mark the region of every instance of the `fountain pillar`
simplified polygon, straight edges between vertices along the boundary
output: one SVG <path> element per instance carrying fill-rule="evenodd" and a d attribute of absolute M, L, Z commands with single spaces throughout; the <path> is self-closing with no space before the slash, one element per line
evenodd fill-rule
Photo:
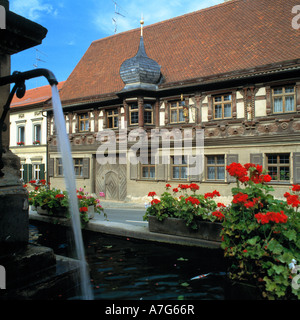
<path fill-rule="evenodd" d="M 2 171 L 4 175 L 0 177 L 0 248 L 4 248 L 3 244 L 27 244 L 29 235 L 28 228 L 29 224 L 28 211 L 28 195 L 27 191 L 23 186 L 20 179 L 20 159 L 9 150 L 9 112 L 5 119 L 2 132 L 3 166 Z M 16 14 L 9 11 L 9 0 L 0 0 L 1 12 L 5 9 L 6 19 L 5 29 L 1 31 L 0 56 L 0 77 L 4 77 L 11 74 L 11 55 L 41 43 L 42 39 L 46 36 L 47 29 Z M 0 119 L 2 115 L 4 106 L 10 93 L 10 85 L 0 86 Z"/>

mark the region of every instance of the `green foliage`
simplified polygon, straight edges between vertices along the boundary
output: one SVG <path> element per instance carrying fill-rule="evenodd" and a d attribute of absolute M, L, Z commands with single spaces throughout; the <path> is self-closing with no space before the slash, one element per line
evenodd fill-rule
<path fill-rule="evenodd" d="M 294 258 L 300 264 L 300 222 L 298 209 L 300 203 L 297 202 L 297 196 L 295 191 L 296 197 L 292 198 L 294 202 L 288 200 L 286 201 L 276 200 L 272 194 L 273 188 L 265 184 L 262 179 L 259 179 L 263 172 L 252 165 L 249 171 L 249 180 L 244 177 L 244 181 L 241 188 L 239 184 L 239 177 L 237 177 L 238 187 L 232 189 L 233 199 L 230 211 L 225 216 L 222 233 L 223 241 L 221 245 L 224 250 L 225 256 L 231 261 L 230 276 L 233 280 L 242 281 L 253 284 L 261 289 L 262 297 L 270 299 L 300 299 L 300 292 L 292 288 L 291 283 L 292 274 L 289 265 Z M 287 219 L 279 220 L 277 217 L 285 215 Z M 298 190 L 298 186 L 293 186 L 293 190 Z M 260 214 L 265 220 L 259 220 Z"/>
<path fill-rule="evenodd" d="M 155 192 L 151 192 L 147 195 L 152 197 L 151 205 L 148 207 L 144 216 L 144 220 L 148 220 L 148 216 L 155 216 L 159 221 L 163 221 L 166 217 L 179 218 L 185 220 L 187 226 L 193 229 L 199 228 L 197 222 L 203 220 L 216 221 L 217 217 L 211 214 L 217 209 L 217 203 L 213 198 L 220 194 L 216 191 L 215 192 L 203 195 L 195 193 L 200 187 L 196 184 L 193 183 L 189 185 L 179 185 L 178 188 L 173 188 L 173 195 L 168 191 L 172 188 L 168 183 L 166 186 L 166 191 L 162 193 L 159 200 L 155 198 L 156 194 Z"/>
<path fill-rule="evenodd" d="M 51 188 L 47 186 L 45 180 L 39 180 L 43 182 L 40 184 L 36 184 L 36 180 L 32 180 L 30 183 L 34 184 L 34 190 L 29 192 L 29 204 L 47 210 L 49 214 L 55 216 L 57 215 L 64 216 L 69 219 L 69 204 L 68 193 L 59 189 Z M 107 216 L 100 204 L 100 200 L 90 195 L 86 192 L 81 187 L 77 192 L 78 203 L 79 207 L 80 218 L 82 227 L 86 226 L 89 221 L 88 211 L 88 207 L 94 206 L 94 212 L 100 214 L 103 212 L 105 219 Z"/>

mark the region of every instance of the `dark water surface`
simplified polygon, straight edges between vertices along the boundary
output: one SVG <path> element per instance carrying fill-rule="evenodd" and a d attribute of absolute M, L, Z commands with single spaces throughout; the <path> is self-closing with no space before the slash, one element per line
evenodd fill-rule
<path fill-rule="evenodd" d="M 90 268 L 90 277 L 95 299 L 108 300 L 221 300 L 227 299 L 224 273 L 226 269 L 222 250 L 177 246 L 136 240 L 128 238 L 121 238 L 90 232 L 83 232 L 86 254 L 86 258 Z M 56 254 L 72 257 L 73 247 L 69 237 L 70 232 L 66 228 L 59 226 L 50 226 L 46 224 L 34 223 L 30 228 L 31 242 L 53 248 Z M 199 280 L 189 280 L 193 277 L 211 272 L 209 276 Z"/>

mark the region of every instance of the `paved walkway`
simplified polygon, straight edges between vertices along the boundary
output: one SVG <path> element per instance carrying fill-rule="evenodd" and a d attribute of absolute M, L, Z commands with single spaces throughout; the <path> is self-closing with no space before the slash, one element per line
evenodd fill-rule
<path fill-rule="evenodd" d="M 220 248 L 220 243 L 198 239 L 191 238 L 157 233 L 150 232 L 148 228 L 148 224 L 138 226 L 127 223 L 114 222 L 110 221 L 103 221 L 95 219 L 91 219 L 85 229 L 90 231 L 113 235 L 142 240 L 166 243 L 177 245 L 211 248 L 215 249 Z M 61 225 L 69 226 L 70 222 L 66 219 L 61 219 L 38 214 L 33 211 L 29 211 L 29 219 L 39 221 L 50 223 L 57 223 L 58 219 Z M 121 205 L 123 209 L 125 204 L 118 203 L 114 203 L 114 209 L 117 205 Z M 107 207 L 104 203 L 102 207 Z"/>

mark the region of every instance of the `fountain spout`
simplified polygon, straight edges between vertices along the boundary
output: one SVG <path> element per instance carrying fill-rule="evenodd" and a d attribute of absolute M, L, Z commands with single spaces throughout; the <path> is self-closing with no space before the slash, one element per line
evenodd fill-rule
<path fill-rule="evenodd" d="M 30 79 L 42 76 L 44 76 L 48 81 L 51 86 L 55 84 L 56 85 L 59 83 L 53 73 L 50 70 L 46 69 L 38 68 L 28 71 L 24 72 L 20 72 L 16 71 L 11 75 L 0 78 L 0 86 L 1 86 L 12 83 L 24 83 L 24 81 Z"/>
<path fill-rule="evenodd" d="M 4 174 L 2 171 L 4 164 L 2 159 L 2 155 L 5 150 L 3 150 L 2 136 L 2 132 L 7 130 L 4 122 L 6 118 L 8 111 L 9 111 L 11 102 L 15 93 L 18 98 L 22 98 L 25 94 L 26 90 L 25 81 L 26 80 L 42 76 L 46 78 L 50 86 L 57 85 L 58 83 L 57 79 L 51 71 L 47 69 L 37 68 L 39 69 L 34 69 L 29 71 L 23 72 L 14 71 L 12 75 L 0 78 L 0 86 L 9 85 L 7 84 L 15 83 L 14 87 L 10 93 L 7 101 L 3 108 L 3 112 L 0 119 L 0 178 L 4 176 Z"/>

